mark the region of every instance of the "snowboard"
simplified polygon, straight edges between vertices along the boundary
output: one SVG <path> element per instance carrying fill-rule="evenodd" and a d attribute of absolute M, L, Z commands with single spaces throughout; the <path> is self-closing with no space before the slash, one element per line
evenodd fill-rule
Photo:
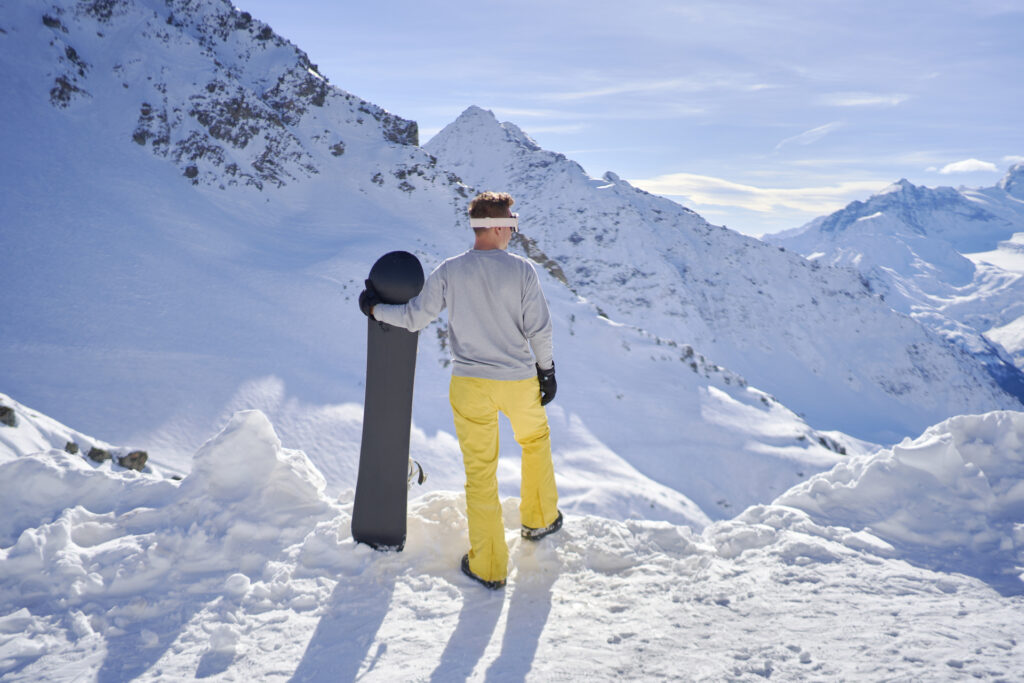
<path fill-rule="evenodd" d="M 368 318 L 367 337 L 367 362 L 363 424 L 357 481 L 352 520 L 353 539 L 379 550 L 402 550 L 406 539 L 407 491 L 409 472 L 409 448 L 414 378 L 418 333 Z M 416 256 L 403 250 L 384 254 L 370 269 L 369 279 L 384 303 L 403 304 L 420 293 L 424 282 L 423 268 Z"/>

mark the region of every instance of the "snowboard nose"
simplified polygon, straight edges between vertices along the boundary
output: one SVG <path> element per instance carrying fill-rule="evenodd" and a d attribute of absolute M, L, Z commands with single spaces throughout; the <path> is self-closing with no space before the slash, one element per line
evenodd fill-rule
<path fill-rule="evenodd" d="M 421 292 L 425 280 L 423 268 L 416 256 L 406 251 L 393 251 L 382 256 L 375 262 L 370 271 L 369 278 L 381 299 L 388 304 L 404 304 Z"/>

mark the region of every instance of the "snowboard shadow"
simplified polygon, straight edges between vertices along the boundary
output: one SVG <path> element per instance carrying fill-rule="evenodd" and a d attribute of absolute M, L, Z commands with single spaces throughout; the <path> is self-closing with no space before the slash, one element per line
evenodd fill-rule
<path fill-rule="evenodd" d="M 365 585 L 366 577 L 341 577 L 327 604 L 327 609 L 311 639 L 303 656 L 290 681 L 299 682 L 332 682 L 356 680 L 362 665 L 390 608 L 397 577 L 393 574 L 381 578 L 381 582 L 374 581 L 371 590 Z M 387 649 L 386 643 L 380 643 L 365 673 L 369 673 Z"/>
<path fill-rule="evenodd" d="M 430 676 L 431 683 L 447 683 L 451 681 L 465 681 L 470 677 L 483 655 L 492 637 L 504 605 L 504 592 L 493 593 L 483 587 L 475 586 L 464 592 L 463 603 L 456 628 L 449 640 L 438 665 Z"/>

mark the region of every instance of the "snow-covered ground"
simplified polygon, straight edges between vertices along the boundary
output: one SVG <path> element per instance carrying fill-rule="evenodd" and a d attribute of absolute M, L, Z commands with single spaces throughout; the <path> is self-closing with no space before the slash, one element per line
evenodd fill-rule
<path fill-rule="evenodd" d="M 887 451 L 846 461 L 766 504 L 703 528 L 632 518 L 569 513 L 563 531 L 537 544 L 518 539 L 517 499 L 504 498 L 505 522 L 511 543 L 510 581 L 506 590 L 492 593 L 461 575 L 456 565 L 468 542 L 462 493 L 430 492 L 411 501 L 407 546 L 403 553 L 378 553 L 351 541 L 351 491 L 325 496 L 325 479 L 302 452 L 283 448 L 265 414 L 243 410 L 195 454 L 193 470 L 182 481 L 93 463 L 59 449 L 11 455 L 0 467 L 0 667 L 5 680 L 178 680 L 209 677 L 228 680 L 491 680 L 728 679 L 1013 680 L 1024 668 L 1021 566 L 1024 556 L 1024 413 L 1003 412 L 955 418 Z"/>

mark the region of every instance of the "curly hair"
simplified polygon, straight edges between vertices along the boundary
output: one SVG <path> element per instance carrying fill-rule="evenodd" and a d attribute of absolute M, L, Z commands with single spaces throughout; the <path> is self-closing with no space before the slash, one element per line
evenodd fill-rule
<path fill-rule="evenodd" d="M 472 218 L 486 218 L 490 217 L 501 218 L 506 217 L 511 207 L 515 201 L 509 193 L 501 192 L 486 191 L 477 195 L 469 204 L 469 216 Z"/>

